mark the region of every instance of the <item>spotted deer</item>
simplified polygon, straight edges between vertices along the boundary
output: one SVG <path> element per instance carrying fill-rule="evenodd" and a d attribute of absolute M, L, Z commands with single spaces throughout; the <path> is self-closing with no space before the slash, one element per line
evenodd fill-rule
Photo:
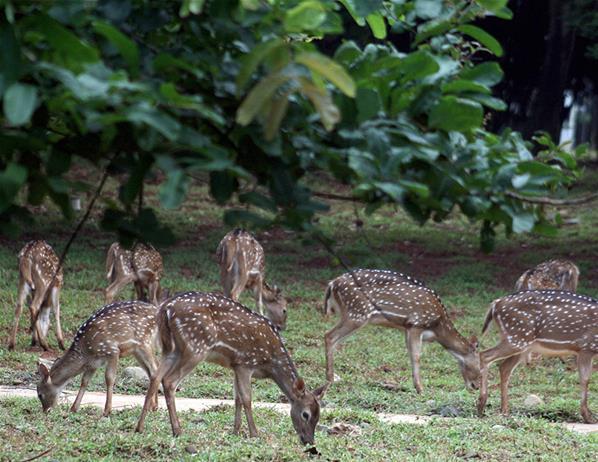
<path fill-rule="evenodd" d="M 175 392 L 179 383 L 202 361 L 208 361 L 233 370 L 235 407 L 234 433 L 239 433 L 241 425 L 241 413 L 244 408 L 250 436 L 257 436 L 257 429 L 253 419 L 251 403 L 251 377 L 273 379 L 291 403 L 291 418 L 295 429 L 304 444 L 313 443 L 315 428 L 319 419 L 319 392 L 309 392 L 299 375 L 287 350 L 277 330 L 271 321 L 236 302 L 217 293 L 187 292 L 170 299 L 161 305 L 158 318 L 163 358 L 156 373 L 152 375 L 144 406 L 135 431 L 143 432 L 145 418 L 160 384 L 162 383 L 173 433 L 176 437 L 182 432 L 175 405 Z"/>
<path fill-rule="evenodd" d="M 42 240 L 35 240 L 27 243 L 18 254 L 19 276 L 18 291 L 14 325 L 9 340 L 8 349 L 14 349 L 17 335 L 19 322 L 23 307 L 30 295 L 32 300 L 29 306 L 30 318 L 30 328 L 32 335 L 32 346 L 39 344 L 43 349 L 48 350 L 49 346 L 47 339 L 50 323 L 50 311 L 54 311 L 56 335 L 60 348 L 64 350 L 64 342 L 60 319 L 60 304 L 59 297 L 63 282 L 63 272 L 59 265 L 59 259 L 51 246 Z"/>
<path fill-rule="evenodd" d="M 71 408 L 71 412 L 77 412 L 89 382 L 98 368 L 105 365 L 106 400 L 103 415 L 107 416 L 111 413 L 113 388 L 119 358 L 128 355 L 133 355 L 150 377 L 157 368 L 154 353 L 154 348 L 157 335 L 157 323 L 156 319 L 157 309 L 155 305 L 139 301 L 126 301 L 109 304 L 96 311 L 78 330 L 68 351 L 54 362 L 50 369 L 43 361 L 37 365 L 41 379 L 36 389 L 45 413 L 55 405 L 62 390 L 76 375 L 83 374 L 78 394 Z M 151 404 L 153 409 L 157 408 L 157 394 Z"/>
<path fill-rule="evenodd" d="M 456 358 L 466 385 L 470 389 L 477 388 L 479 377 L 479 366 L 476 339 L 467 340 L 459 333 L 450 320 L 443 304 L 437 294 L 422 283 L 405 274 L 384 270 L 359 269 L 344 274 L 331 281 L 326 291 L 324 309 L 326 315 L 333 314 L 341 316 L 338 324 L 325 334 L 326 368 L 327 389 L 334 380 L 333 359 L 333 352 L 338 343 L 358 329 L 368 324 L 378 325 L 404 330 L 412 368 L 412 376 L 416 392 L 421 393 L 423 389 L 420 377 L 420 357 L 422 341 L 437 341 L 451 354 Z"/>
<path fill-rule="evenodd" d="M 566 260 L 557 260 L 555 259 L 538 264 L 537 266 L 524 272 L 517 281 L 515 287 L 515 291 L 532 290 L 553 289 L 566 290 L 572 292 L 576 292 L 580 273 L 578 268 L 573 262 Z"/>
<path fill-rule="evenodd" d="M 242 229 L 235 229 L 224 236 L 217 249 L 217 257 L 220 267 L 221 282 L 224 295 L 235 301 L 239 300 L 240 295 L 245 288 L 253 290 L 258 312 L 267 317 L 281 330 L 285 329 L 287 314 L 286 301 L 277 287 L 271 288 L 265 281 L 265 260 L 264 251 L 262 247 L 252 234 Z"/>
<path fill-rule="evenodd" d="M 160 281 L 163 276 L 163 263 L 161 255 L 153 246 L 140 243 L 136 244 L 132 251 L 123 248 L 120 244 L 115 242 L 110 247 L 107 254 L 106 264 L 107 278 L 110 284 L 105 291 L 106 303 L 111 303 L 119 292 L 128 284 L 134 283 L 137 297 L 140 301 L 145 298 L 145 290 L 147 289 L 149 301 L 157 305 L 160 300 Z"/>
<path fill-rule="evenodd" d="M 483 326 L 482 335 L 487 331 L 493 320 L 498 328 L 501 340 L 498 345 L 480 353 L 481 383 L 478 405 L 478 414 L 482 417 L 488 396 L 488 368 L 494 362 L 500 360 L 501 413 L 509 414 L 508 387 L 512 372 L 529 351 L 553 356 L 576 355 L 581 385 L 581 415 L 586 423 L 596 423 L 588 407 L 588 389 L 592 368 L 593 357 L 598 353 L 598 300 L 570 292 L 554 290 L 533 290 L 509 295 L 495 300 L 490 306 Z"/>

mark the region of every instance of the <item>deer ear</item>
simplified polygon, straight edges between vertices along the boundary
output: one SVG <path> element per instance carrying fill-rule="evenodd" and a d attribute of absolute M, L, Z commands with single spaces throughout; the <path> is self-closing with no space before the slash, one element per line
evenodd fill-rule
<path fill-rule="evenodd" d="M 474 336 L 471 336 L 469 340 L 471 347 L 472 350 L 475 351 L 477 350 L 479 346 L 479 342 L 477 336 L 473 335 Z"/>
<path fill-rule="evenodd" d="M 326 386 L 328 385 L 324 385 L 320 387 L 319 387 L 312 392 L 316 399 L 319 401 L 323 398 L 325 394 L 328 387 Z"/>
<path fill-rule="evenodd" d="M 305 383 L 303 379 L 301 378 L 297 378 L 293 384 L 293 391 L 294 391 L 296 395 L 301 396 L 305 393 Z"/>
<path fill-rule="evenodd" d="M 50 377 L 50 371 L 49 366 L 42 362 L 38 362 L 38 372 L 40 375 L 43 381 L 48 381 Z"/>

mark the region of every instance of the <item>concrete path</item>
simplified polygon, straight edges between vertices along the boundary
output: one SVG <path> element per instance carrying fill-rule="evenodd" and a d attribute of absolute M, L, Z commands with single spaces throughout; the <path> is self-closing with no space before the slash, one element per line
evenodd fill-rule
<path fill-rule="evenodd" d="M 223 405 L 234 406 L 234 400 L 214 399 L 200 399 L 176 397 L 177 411 L 193 410 L 200 412 L 216 406 Z M 398 414 L 378 413 L 378 418 L 383 422 L 390 424 L 409 424 L 424 425 L 438 419 L 451 419 L 435 416 L 408 415 Z M 116 410 L 128 407 L 142 406 L 144 401 L 144 395 L 131 395 L 113 394 L 113 409 Z M 23 388 L 0 386 L 0 399 L 11 397 L 37 398 L 37 390 Z M 569 430 L 584 434 L 598 432 L 598 424 L 566 423 L 560 424 Z M 92 405 L 103 408 L 105 400 L 105 394 L 100 392 L 86 392 L 81 405 Z M 289 413 L 290 405 L 282 403 L 274 403 L 254 402 L 252 407 L 267 408 L 283 413 Z M 65 391 L 61 398 L 62 402 L 70 404 L 74 401 L 77 392 L 71 391 Z M 166 406 L 162 395 L 159 400 L 159 407 L 165 410 Z"/>

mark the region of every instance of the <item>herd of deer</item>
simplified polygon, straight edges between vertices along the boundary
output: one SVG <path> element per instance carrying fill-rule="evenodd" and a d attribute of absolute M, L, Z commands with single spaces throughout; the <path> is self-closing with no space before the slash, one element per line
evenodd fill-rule
<path fill-rule="evenodd" d="M 480 390 L 478 413 L 482 416 L 488 395 L 488 368 L 494 361 L 500 361 L 501 411 L 508 415 L 508 383 L 514 368 L 532 352 L 550 355 L 576 355 L 581 383 L 581 415 L 586 423 L 595 422 L 588 406 L 588 388 L 593 358 L 598 352 L 598 300 L 576 294 L 579 271 L 574 263 L 554 259 L 525 272 L 516 283 L 516 292 L 493 301 L 484 321 L 483 334 L 494 320 L 502 339 L 496 347 L 479 352 L 476 338 L 466 339 L 456 329 L 438 295 L 420 281 L 393 271 L 360 269 L 347 272 L 329 283 L 325 294 L 324 315 L 337 314 L 341 320 L 325 335 L 326 367 L 326 385 L 310 392 L 296 369 L 280 335 L 286 324 L 287 312 L 286 302 L 280 291 L 264 282 L 265 264 L 263 247 L 249 232 L 237 229 L 225 235 L 217 250 L 223 293 L 185 292 L 163 300 L 160 288 L 163 267 L 161 255 L 150 245 L 137 244 L 131 252 L 114 243 L 108 251 L 106 268 L 109 285 L 105 292 L 107 303 L 80 326 L 68 351 L 51 365 L 40 361 L 38 394 L 45 412 L 55 405 L 62 390 L 73 377 L 82 374 L 81 385 L 71 410 L 77 411 L 86 388 L 96 369 L 105 365 L 106 397 L 104 415 L 110 414 L 113 388 L 118 359 L 132 353 L 150 377 L 150 384 L 136 430 L 142 432 L 147 411 L 157 408 L 158 388 L 162 385 L 174 436 L 182 432 L 175 408 L 175 392 L 179 383 L 203 360 L 234 370 L 235 433 L 239 432 L 244 409 L 250 436 L 258 435 L 251 409 L 251 378 L 271 378 L 291 402 L 291 420 L 303 443 L 313 443 L 315 428 L 319 419 L 320 400 L 334 380 L 333 351 L 341 340 L 368 323 L 405 330 L 415 389 L 421 393 L 420 360 L 422 341 L 437 341 L 456 359 L 467 387 Z M 29 295 L 32 344 L 48 349 L 47 337 L 50 323 L 50 310 L 54 311 L 56 334 L 60 348 L 64 349 L 60 318 L 59 294 L 64 279 L 58 257 L 45 241 L 31 241 L 19 253 L 20 276 L 15 321 L 8 346 L 14 348 L 20 314 Z M 111 303 L 117 293 L 130 283 L 134 283 L 138 300 Z M 259 314 L 238 303 L 239 296 L 245 288 L 253 290 Z M 162 352 L 161 363 L 157 364 L 155 353 L 157 339 Z M 149 303 L 143 301 L 147 289 Z"/>

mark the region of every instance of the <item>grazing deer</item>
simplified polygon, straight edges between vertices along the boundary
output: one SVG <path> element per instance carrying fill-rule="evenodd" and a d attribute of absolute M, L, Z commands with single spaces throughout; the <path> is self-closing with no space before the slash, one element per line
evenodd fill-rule
<path fill-rule="evenodd" d="M 403 274 L 390 271 L 360 269 L 343 274 L 330 282 L 325 295 L 324 314 L 340 314 L 340 322 L 325 334 L 326 368 L 327 389 L 334 380 L 333 361 L 333 353 L 336 346 L 340 341 L 358 329 L 368 324 L 380 325 L 405 330 L 407 347 L 410 356 L 414 386 L 417 392 L 421 394 L 422 388 L 420 376 L 420 356 L 422 341 L 437 341 L 457 359 L 465 384 L 469 388 L 477 388 L 479 377 L 479 364 L 477 350 L 477 342 L 474 337 L 469 341 L 459 334 L 449 318 L 444 306 L 435 292 L 428 288 L 421 282 Z"/>
<path fill-rule="evenodd" d="M 110 284 L 105 291 L 106 303 L 111 303 L 123 287 L 134 282 L 137 298 L 141 301 L 145 296 L 145 288 L 148 292 L 148 300 L 157 305 L 160 299 L 160 280 L 163 275 L 163 264 L 161 255 L 153 246 L 139 243 L 135 245 L 132 251 L 123 248 L 117 243 L 113 243 L 109 248 L 106 261 L 107 278 Z"/>
<path fill-rule="evenodd" d="M 532 351 L 547 355 L 561 356 L 575 354 L 577 358 L 581 387 L 581 415 L 586 423 L 596 423 L 588 407 L 588 385 L 592 370 L 592 359 L 598 352 L 598 300 L 570 292 L 551 290 L 535 290 L 512 294 L 493 301 L 485 319 L 482 334 L 487 331 L 492 321 L 498 326 L 501 340 L 498 345 L 480 353 L 481 380 L 480 395 L 478 403 L 478 415 L 483 415 L 488 393 L 488 368 L 494 361 L 502 360 L 499 367 L 501 382 L 501 413 L 509 414 L 508 396 L 507 391 L 511 374 L 527 352 Z"/>
<path fill-rule="evenodd" d="M 319 392 L 309 392 L 299 375 L 276 329 L 271 321 L 236 302 L 217 293 L 185 292 L 162 304 L 158 316 L 159 330 L 164 359 L 151 379 L 144 406 L 135 431 L 143 432 L 144 420 L 161 381 L 163 387 L 173 433 L 177 437 L 182 431 L 175 407 L 175 392 L 178 384 L 203 360 L 234 370 L 234 385 L 235 407 L 234 433 L 238 433 L 241 426 L 241 411 L 245 411 L 250 436 L 257 436 L 257 430 L 253 418 L 251 404 L 251 378 L 270 378 L 278 385 L 291 404 L 291 417 L 295 429 L 304 444 L 313 443 L 315 428 L 319 419 Z"/>
<path fill-rule="evenodd" d="M 217 249 L 217 256 L 220 267 L 221 282 L 223 287 L 223 294 L 236 302 L 245 288 L 253 289 L 256 305 L 259 313 L 268 317 L 279 329 L 285 330 L 287 314 L 286 301 L 277 287 L 271 288 L 265 281 L 265 262 L 264 251 L 262 247 L 252 234 L 242 229 L 237 228 L 224 236 Z"/>
<path fill-rule="evenodd" d="M 573 262 L 566 260 L 551 260 L 546 262 L 541 263 L 535 267 L 524 272 L 517 281 L 515 287 L 515 291 L 531 290 L 554 289 L 564 290 L 576 292 L 580 273 L 578 268 Z"/>
<path fill-rule="evenodd" d="M 40 361 L 38 368 L 41 378 L 36 390 L 45 413 L 55 405 L 59 394 L 72 378 L 82 373 L 81 385 L 76 398 L 71 408 L 71 412 L 77 412 L 88 384 L 97 369 L 105 364 L 106 400 L 103 415 L 107 416 L 111 413 L 113 388 L 119 358 L 130 354 L 134 356 L 150 377 L 156 371 L 156 362 L 153 349 L 157 335 L 156 305 L 138 301 L 126 301 L 109 304 L 96 311 L 78 330 L 69 349 L 63 356 L 56 360 L 50 368 Z M 157 394 L 152 404 L 153 409 L 157 408 Z"/>
<path fill-rule="evenodd" d="M 32 335 L 32 347 L 39 343 L 43 349 L 48 350 L 47 336 L 50 324 L 50 311 L 54 309 L 56 335 L 60 348 L 64 350 L 64 343 L 60 320 L 60 306 L 59 297 L 61 288 L 63 284 L 63 272 L 59 265 L 59 260 L 51 246 L 42 240 L 34 240 L 26 244 L 18 254 L 19 276 L 17 303 L 15 311 L 15 322 L 9 340 L 8 349 L 14 349 L 21 313 L 28 296 L 32 297 L 29 307 L 30 315 L 30 327 Z"/>

